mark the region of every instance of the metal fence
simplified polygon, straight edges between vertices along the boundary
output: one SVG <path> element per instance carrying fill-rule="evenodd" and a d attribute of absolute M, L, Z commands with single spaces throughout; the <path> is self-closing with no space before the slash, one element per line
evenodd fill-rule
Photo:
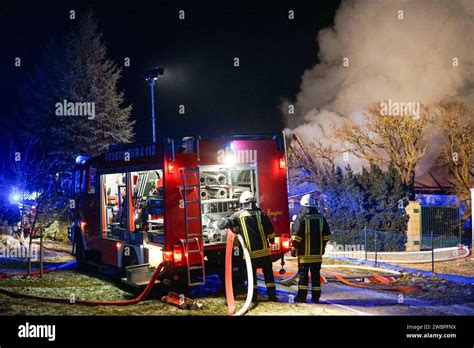
<path fill-rule="evenodd" d="M 421 206 L 421 225 L 422 237 L 420 243 L 422 249 L 439 248 L 454 246 L 460 243 L 461 235 L 461 228 L 459 208 L 451 207 L 425 206 Z"/>
<path fill-rule="evenodd" d="M 334 258 L 345 258 L 372 261 L 375 266 L 386 263 L 433 272 L 471 275 L 462 273 L 471 271 L 461 269 L 460 260 L 469 255 L 469 248 L 461 244 L 461 235 L 436 232 L 424 233 L 416 235 L 401 233 L 381 231 L 365 228 L 361 230 L 333 230 L 331 241 L 326 248 L 326 256 Z"/>

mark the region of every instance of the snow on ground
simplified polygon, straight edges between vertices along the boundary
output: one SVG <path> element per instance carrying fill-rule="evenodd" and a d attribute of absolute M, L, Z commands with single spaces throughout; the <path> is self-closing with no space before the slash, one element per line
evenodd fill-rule
<path fill-rule="evenodd" d="M 404 294 L 382 290 L 360 288 L 349 286 L 336 282 L 322 284 L 321 304 L 292 304 L 290 299 L 296 292 L 296 283 L 289 287 L 278 284 L 277 293 L 281 303 L 266 302 L 266 291 L 263 283 L 259 281 L 259 302 L 251 307 L 248 315 L 474 315 L 474 285 L 453 283 L 442 279 L 426 277 L 414 274 L 405 274 L 394 283 L 399 286 L 420 285 L 423 291 Z M 12 298 L 0 293 L 0 313 L 8 315 L 226 315 L 226 305 L 224 287 L 217 276 L 208 276 L 206 285 L 193 289 L 189 295 L 204 304 L 203 310 L 182 310 L 164 303 L 159 300 L 165 291 L 156 289 L 147 300 L 135 305 L 127 306 L 99 306 L 91 307 L 73 304 L 62 304 Z M 16 292 L 41 296 L 70 298 L 73 293 L 76 299 L 116 300 L 134 298 L 138 292 L 120 283 L 117 279 L 102 272 L 81 273 L 71 268 L 46 274 L 41 277 L 14 277 L 0 280 L 0 287 Z M 0 273 L 25 270 L 24 261 L 0 259 Z M 239 309 L 245 301 L 245 289 L 236 289 L 236 304 Z M 348 276 L 361 276 L 360 270 L 353 273 L 341 267 L 340 272 L 346 272 Z M 295 270 L 295 264 L 290 262 L 284 267 L 290 272 Z M 325 264 L 337 264 L 341 262 L 336 260 L 324 260 Z M 275 272 L 281 268 L 278 261 L 274 265 Z M 45 267 L 55 264 L 50 262 Z M 71 256 L 60 256 L 66 259 Z"/>

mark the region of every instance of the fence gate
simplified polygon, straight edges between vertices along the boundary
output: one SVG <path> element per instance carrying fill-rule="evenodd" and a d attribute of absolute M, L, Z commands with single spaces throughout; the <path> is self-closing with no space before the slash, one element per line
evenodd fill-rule
<path fill-rule="evenodd" d="M 434 239 L 433 242 L 435 248 L 448 247 L 452 247 L 461 242 L 461 229 L 459 208 L 451 207 L 423 206 L 421 208 L 421 231 L 422 235 L 421 242 L 421 249 L 431 249 L 431 232 L 433 232 Z"/>

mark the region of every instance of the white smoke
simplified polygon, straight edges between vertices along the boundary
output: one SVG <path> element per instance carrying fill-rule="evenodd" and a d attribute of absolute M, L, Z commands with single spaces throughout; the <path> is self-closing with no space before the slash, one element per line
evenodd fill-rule
<path fill-rule="evenodd" d="M 280 107 L 285 115 L 287 126 L 295 131 L 306 143 L 318 137 L 324 145 L 340 146 L 330 134 L 345 118 L 360 123 L 363 108 L 371 103 L 389 99 L 401 102 L 418 102 L 427 104 L 451 96 L 457 96 L 472 104 L 474 100 L 474 1 L 464 0 L 437 1 L 433 0 L 380 1 L 373 0 L 343 1 L 336 14 L 333 27 L 323 29 L 318 33 L 319 61 L 314 67 L 304 72 L 299 92 L 294 103 L 286 102 Z M 287 108 L 291 104 L 295 105 L 295 113 L 290 115 Z M 343 60 L 348 57 L 349 66 L 343 67 Z M 359 167 L 360 163 L 350 163 L 354 167 Z M 452 66 L 456 59 L 460 66 Z"/>

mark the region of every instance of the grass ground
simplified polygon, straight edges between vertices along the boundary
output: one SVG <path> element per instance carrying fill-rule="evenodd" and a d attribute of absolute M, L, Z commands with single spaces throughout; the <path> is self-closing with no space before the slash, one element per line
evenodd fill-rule
<path fill-rule="evenodd" d="M 145 315 L 226 315 L 226 303 L 224 293 L 217 279 L 211 279 L 209 287 L 201 288 L 192 294 L 192 298 L 198 298 L 204 305 L 202 310 L 182 310 L 160 301 L 162 293 L 154 291 L 147 300 L 135 305 L 125 306 L 88 306 L 72 304 L 46 303 L 36 300 L 12 298 L 0 293 L 0 313 L 11 315 Z M 0 280 L 0 287 L 19 293 L 40 296 L 69 298 L 73 294 L 76 298 L 102 300 L 125 300 L 134 298 L 136 294 L 126 290 L 116 282 L 99 278 L 73 271 L 67 270 L 47 274 L 42 277 L 32 277 L 28 278 L 18 277 Z M 311 314 L 332 315 L 345 314 L 339 308 L 322 309 L 310 304 L 291 304 L 287 302 L 279 303 L 267 302 L 263 296 L 259 295 L 260 303 L 252 305 L 250 313 L 254 315 L 307 315 Z M 240 309 L 245 299 L 245 294 L 241 293 L 236 295 L 236 306 Z"/>
<path fill-rule="evenodd" d="M 216 276 L 208 278 L 206 286 L 195 289 L 189 296 L 203 303 L 203 310 L 183 310 L 159 301 L 164 292 L 155 290 L 146 300 L 138 304 L 127 306 L 90 306 L 44 302 L 36 300 L 13 298 L 0 293 L 0 313 L 7 315 L 158 315 L 180 316 L 185 315 L 226 315 L 225 293 L 222 284 Z M 96 272 L 83 273 L 71 269 L 52 272 L 39 277 L 17 277 L 0 279 L 0 287 L 17 293 L 48 297 L 54 297 L 99 300 L 126 300 L 136 297 L 137 291 L 125 286 L 118 280 Z M 423 301 L 431 301 L 436 306 L 461 306 L 474 303 L 474 285 L 470 285 L 451 283 L 441 279 L 424 277 L 414 274 L 405 274 L 396 281 L 396 285 L 420 285 L 423 291 L 410 294 L 411 297 Z M 342 307 L 335 305 L 292 304 L 288 302 L 289 295 L 294 289 L 288 292 L 279 294 L 281 303 L 267 302 L 262 295 L 258 304 L 252 306 L 248 315 L 354 315 Z M 341 303 L 351 303 L 352 308 L 372 308 L 374 314 L 390 315 L 394 309 L 383 304 L 378 311 L 370 304 L 374 301 L 381 300 L 391 292 L 376 289 L 367 294 L 359 294 L 355 288 L 337 283 L 323 284 L 323 297 L 329 301 L 336 299 Z M 25 270 L 25 263 L 15 262 L 1 262 L 0 273 Z M 471 258 L 458 260 L 445 268 L 457 267 L 459 272 L 464 272 L 468 275 L 472 262 Z M 346 274 L 358 276 L 365 272 L 341 268 L 336 270 Z M 240 309 L 245 299 L 245 292 L 236 294 L 236 306 Z M 325 259 L 323 264 L 328 265 L 348 264 L 339 260 Z M 284 267 L 289 271 L 295 271 L 295 264 L 290 262 Z M 63 262 L 70 260 L 70 256 L 63 255 L 59 259 Z M 59 262 L 58 257 L 52 255 L 49 262 Z M 279 270 L 279 265 L 275 262 L 274 269 Z M 49 245 L 55 248 L 59 245 Z M 438 263 L 438 268 L 444 263 Z M 419 308 L 414 311 L 420 312 Z"/>

